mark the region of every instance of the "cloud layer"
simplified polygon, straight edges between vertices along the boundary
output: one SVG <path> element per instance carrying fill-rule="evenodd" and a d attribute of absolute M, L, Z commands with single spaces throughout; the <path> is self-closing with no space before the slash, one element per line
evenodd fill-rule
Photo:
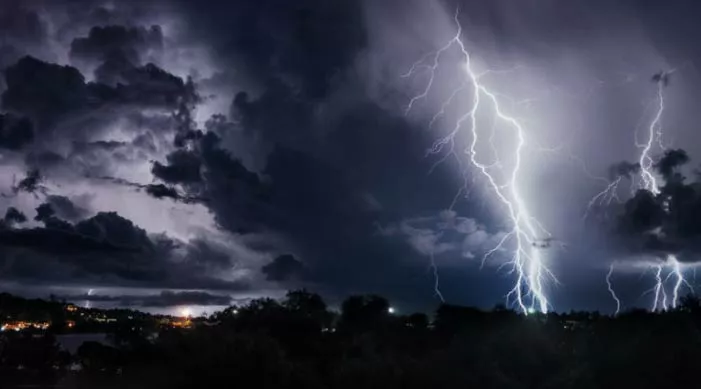
<path fill-rule="evenodd" d="M 478 269 L 483 256 L 501 240 L 510 227 L 477 175 L 461 175 L 459 154 L 438 165 L 425 153 L 459 112 L 449 112 L 429 129 L 428 123 L 442 103 L 438 96 L 429 95 L 411 116 L 403 112 L 409 97 L 421 91 L 421 82 L 400 77 L 413 62 L 454 34 L 453 9 L 437 2 L 283 1 L 126 2 L 13 0 L 0 10 L 0 94 L 0 210 L 4 216 L 0 233 L 0 278 L 7 283 L 48 286 L 144 288 L 165 292 L 158 299 L 225 303 L 225 296 L 302 286 L 313 287 L 333 297 L 353 292 L 375 292 L 418 305 L 433 302 L 431 274 L 425 272 L 431 255 L 452 273 L 442 278 L 451 301 L 490 306 L 510 290 L 510 279 L 502 273 Z M 461 20 L 479 66 L 511 70 L 484 77 L 514 104 L 508 105 L 527 125 L 534 152 L 524 167 L 524 194 L 541 221 L 570 249 L 552 264 L 575 289 L 554 302 L 570 307 L 597 303 L 584 292 L 600 277 L 599 270 L 628 243 L 637 242 L 639 252 L 661 245 L 694 252 L 696 186 L 675 175 L 688 154 L 669 152 L 658 165 L 674 217 L 658 213 L 661 200 L 642 191 L 627 203 L 617 226 L 615 245 L 578 222 L 588 200 L 607 179 L 631 178 L 641 166 L 619 161 L 636 160 L 635 123 L 646 112 L 639 98 L 650 94 L 649 75 L 701 53 L 680 40 L 670 20 L 696 35 L 696 21 L 688 18 L 691 6 L 680 2 L 663 9 L 620 1 L 576 1 L 568 5 L 503 2 L 461 2 Z M 668 126 L 679 128 L 680 143 L 694 145 L 695 136 L 682 130 L 696 122 L 690 90 L 698 81 L 688 66 L 678 73 L 691 80 L 671 93 Z M 146 298 L 103 297 L 139 306 L 158 303 Z M 486 264 L 501 265 L 508 257 L 497 251 Z M 436 89 L 449 88 L 454 78 L 444 73 Z M 455 195 L 466 182 L 473 190 Z M 196 294 L 172 296 L 170 290 Z"/>

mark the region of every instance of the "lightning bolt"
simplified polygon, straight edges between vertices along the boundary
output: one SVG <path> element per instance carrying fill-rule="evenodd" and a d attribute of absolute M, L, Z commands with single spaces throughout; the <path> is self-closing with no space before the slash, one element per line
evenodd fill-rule
<path fill-rule="evenodd" d="M 639 159 L 640 175 L 639 189 L 646 190 L 656 196 L 661 193 L 660 187 L 657 178 L 654 173 L 654 160 L 651 154 L 656 142 L 660 150 L 666 150 L 662 140 L 663 136 L 662 118 L 665 108 L 665 98 L 664 91 L 665 83 L 661 79 L 657 83 L 657 109 L 647 129 L 645 142 L 637 143 L 637 135 L 635 144 L 641 151 Z M 692 285 L 685 279 L 683 267 L 675 255 L 670 254 L 660 263 L 652 266 L 655 276 L 655 284 L 652 290 L 654 294 L 654 299 L 651 306 L 651 311 L 665 311 L 671 307 L 673 309 L 677 307 L 681 289 L 685 284 L 690 291 L 694 292 Z M 621 179 L 621 176 L 600 193 L 595 196 L 589 204 L 588 210 L 595 203 L 611 202 L 612 198 L 617 198 L 615 194 Z M 611 294 L 619 307 L 621 303 L 616 296 L 611 285 L 610 279 L 613 268 L 612 264 L 606 279 Z M 672 288 L 671 301 L 666 291 L 665 286 L 671 278 L 676 279 Z M 667 212 L 668 205 L 666 201 L 662 204 Z M 675 71 L 674 69 L 665 73 L 667 76 Z M 668 272 L 666 277 L 662 277 L 664 272 Z"/>
<path fill-rule="evenodd" d="M 662 150 L 666 149 L 662 143 L 662 137 L 663 133 L 661 123 L 662 118 L 665 107 L 664 90 L 664 82 L 658 80 L 657 85 L 657 110 L 647 130 L 647 137 L 645 143 L 638 143 L 636 138 L 635 146 L 641 149 L 638 163 L 640 167 L 640 189 L 645 189 L 657 196 L 660 192 L 658 184 L 653 171 L 654 160 L 650 154 L 656 141 Z M 591 199 L 582 218 L 586 219 L 594 206 L 609 206 L 614 200 L 619 203 L 621 202 L 618 196 L 619 185 L 625 176 L 618 176 L 612 181 L 600 192 Z M 631 179 L 631 192 L 634 193 L 633 181 Z M 675 71 L 674 69 L 665 73 L 668 75 Z"/>
<path fill-rule="evenodd" d="M 616 303 L 616 307 L 615 314 L 613 315 L 618 315 L 620 311 L 621 305 L 620 299 L 617 296 L 612 286 L 611 279 L 614 269 L 614 264 L 612 263 L 609 268 L 609 270 L 606 277 L 606 281 L 608 289 L 609 292 Z"/>
<path fill-rule="evenodd" d="M 656 270 L 655 275 L 656 284 L 654 288 L 654 299 L 653 304 L 651 310 L 654 312 L 658 310 L 658 305 L 660 305 L 662 310 L 667 310 L 667 297 L 664 286 L 664 281 L 661 276 L 663 269 L 663 264 L 654 266 Z"/>
<path fill-rule="evenodd" d="M 661 123 L 663 114 L 665 108 L 664 87 L 664 82 L 657 82 L 657 108 L 656 113 L 648 128 L 646 143 L 636 145 L 642 149 L 639 161 L 641 172 L 641 187 L 656 196 L 661 193 L 658 182 L 653 172 L 654 161 L 650 154 L 653 147 L 653 143 L 656 142 L 661 150 L 665 149 L 662 140 L 663 131 Z M 673 309 L 677 307 L 679 296 L 679 292 L 683 284 L 687 284 L 692 291 L 693 289 L 684 276 L 681 264 L 674 255 L 669 255 L 665 262 L 656 266 L 655 289 L 655 300 L 652 306 L 652 311 L 659 309 L 668 310 L 667 299 L 667 295 L 665 291 L 665 282 L 673 276 L 677 278 L 672 291 L 672 300 L 670 304 Z M 662 270 L 667 267 L 670 268 L 667 277 L 663 280 L 661 276 Z M 668 204 L 665 201 L 664 206 L 666 212 Z M 666 74 L 669 74 L 675 70 L 672 70 Z"/>
<path fill-rule="evenodd" d="M 667 279 L 674 277 L 675 278 L 675 282 L 673 286 L 671 306 L 673 309 L 677 307 L 679 302 L 680 292 L 682 286 L 686 286 L 691 293 L 695 293 L 693 286 L 687 280 L 684 275 L 684 268 L 682 265 L 674 255 L 669 255 L 667 259 L 667 263 L 671 269 L 670 269 L 668 274 Z"/>
<path fill-rule="evenodd" d="M 678 260 L 674 256 L 670 256 L 669 260 L 672 264 L 673 269 L 670 275 L 674 274 L 676 277 L 676 281 L 674 285 L 673 292 L 672 308 L 676 308 L 678 303 L 679 295 L 679 291 L 682 285 L 682 284 L 686 282 L 682 273 L 681 266 Z"/>
<path fill-rule="evenodd" d="M 639 163 L 641 171 L 641 185 L 643 189 L 650 191 L 653 195 L 658 195 L 660 192 L 657 180 L 652 170 L 654 161 L 650 154 L 654 142 L 657 141 L 663 150 L 662 141 L 662 133 L 661 120 L 665 107 L 665 103 L 663 90 L 664 86 L 662 82 L 657 82 L 657 94 L 658 108 L 655 115 L 648 128 L 647 139 L 645 143 L 635 145 L 642 149 L 640 156 Z"/>
<path fill-rule="evenodd" d="M 428 73 L 428 80 L 420 93 L 411 98 L 406 108 L 405 114 L 409 114 L 414 106 L 420 101 L 426 98 L 431 91 L 444 54 L 450 49 L 455 47 L 460 50 L 464 78 L 441 104 L 441 109 L 432 117 L 429 127 L 445 114 L 447 108 L 453 104 L 459 95 L 471 92 L 472 101 L 470 107 L 464 107 L 464 111 L 448 134 L 435 142 L 427 153 L 433 155 L 447 151 L 435 164 L 441 163 L 451 156 L 455 156 L 462 169 L 464 178 L 466 170 L 463 166 L 463 160 L 456 151 L 456 138 L 466 125 L 472 141 L 461 151 L 469 157 L 469 161 L 487 181 L 489 186 L 505 209 L 511 225 L 511 229 L 496 246 L 485 255 L 485 259 L 513 242 L 510 266 L 516 278 L 513 288 L 507 294 L 507 304 L 512 300 L 526 314 L 537 310 L 545 314 L 550 307 L 545 288 L 548 281 L 559 282 L 546 265 L 538 244 L 540 236 L 552 237 L 532 215 L 519 189 L 523 155 L 523 151 L 526 146 L 526 131 L 517 119 L 504 112 L 496 93 L 489 89 L 481 80 L 483 76 L 493 72 L 489 71 L 479 74 L 473 68 L 472 57 L 462 39 L 462 27 L 458 19 L 459 8 L 453 17 L 458 30 L 455 35 L 436 51 L 428 54 L 414 63 L 410 69 L 403 77 L 410 77 L 421 71 Z M 498 154 L 493 156 L 498 160 L 492 163 L 483 162 L 478 155 L 477 144 L 484 130 L 479 127 L 477 117 L 480 112 L 489 112 L 490 107 L 493 121 L 497 121 L 512 133 L 516 144 L 512 152 L 514 163 L 510 171 L 505 170 Z M 486 138 L 492 148 L 492 155 L 496 149 L 491 134 Z M 506 179 L 500 181 L 493 169 Z M 464 186 L 458 193 L 466 191 Z"/>
<path fill-rule="evenodd" d="M 445 300 L 439 286 L 439 280 L 438 267 L 435 261 L 435 257 L 433 249 L 430 254 L 430 267 L 432 271 L 434 280 L 434 293 L 440 300 L 444 304 Z"/>
<path fill-rule="evenodd" d="M 91 304 L 90 300 L 86 300 L 85 303 L 85 308 L 89 309 L 90 307 L 91 309 Z M 90 288 L 87 293 L 87 296 L 91 296 L 93 294 L 94 290 L 95 289 Z"/>
<path fill-rule="evenodd" d="M 619 176 L 607 185 L 604 190 L 595 195 L 589 202 L 587 206 L 586 210 L 582 218 L 584 221 L 588 217 L 592 210 L 594 206 L 609 206 L 614 201 L 621 203 L 620 199 L 618 195 L 618 189 L 620 184 L 624 177 L 623 176 Z"/>
<path fill-rule="evenodd" d="M 666 261 L 651 266 L 654 272 L 655 286 L 646 293 L 654 292 L 654 299 L 650 308 L 652 312 L 659 311 L 665 311 L 670 308 L 674 309 L 677 308 L 682 289 L 685 285 L 691 293 L 695 293 L 693 286 L 685 279 L 684 272 L 686 266 L 679 262 L 675 255 L 667 255 Z M 671 279 L 675 279 L 670 296 L 665 289 Z M 664 278 L 663 273 L 668 273 Z"/>

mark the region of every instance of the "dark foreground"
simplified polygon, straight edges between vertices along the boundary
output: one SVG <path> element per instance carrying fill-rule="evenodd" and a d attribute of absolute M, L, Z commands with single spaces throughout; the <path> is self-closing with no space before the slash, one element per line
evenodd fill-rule
<path fill-rule="evenodd" d="M 290 293 L 285 301 L 260 300 L 182 324 L 164 325 L 164 318 L 119 320 L 107 327 L 109 334 L 107 342 L 86 341 L 72 354 L 62 349 L 56 341 L 67 328 L 54 325 L 47 330 L 3 331 L 0 335 L 0 387 L 127 388 L 332 388 L 422 388 L 634 388 L 701 387 L 701 302 L 693 297 L 684 298 L 679 308 L 665 313 L 628 312 L 614 318 L 588 313 L 537 315 L 525 316 L 500 308 L 487 312 L 469 308 L 445 305 L 440 307 L 431 319 L 423 314 L 403 315 L 391 314 L 386 300 L 376 296 L 351 297 L 344 302 L 340 314 L 330 312 L 319 296 L 298 290 Z"/>

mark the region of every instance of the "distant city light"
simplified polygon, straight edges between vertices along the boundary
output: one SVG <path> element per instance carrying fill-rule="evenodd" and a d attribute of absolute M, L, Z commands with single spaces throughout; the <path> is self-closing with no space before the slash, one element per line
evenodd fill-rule
<path fill-rule="evenodd" d="M 49 322 L 34 322 L 16 321 L 5 323 L 0 327 L 0 331 L 16 331 L 18 332 L 23 330 L 32 328 L 41 330 L 45 330 L 49 328 L 50 324 Z"/>

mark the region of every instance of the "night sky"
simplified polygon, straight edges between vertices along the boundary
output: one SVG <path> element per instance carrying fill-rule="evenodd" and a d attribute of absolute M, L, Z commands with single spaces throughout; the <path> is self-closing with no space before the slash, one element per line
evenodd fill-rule
<path fill-rule="evenodd" d="M 483 83 L 498 96 L 504 110 L 523 125 L 526 141 L 518 183 L 527 208 L 553 237 L 541 251 L 557 280 L 545 286 L 552 310 L 593 309 L 610 312 L 615 308 L 605 277 L 613 263 L 612 284 L 624 308 L 651 306 L 656 266 L 675 254 L 692 286 L 701 232 L 701 189 L 695 184 L 701 153 L 697 122 L 701 121 L 701 45 L 700 5 L 695 1 L 571 0 L 480 1 L 368 0 L 147 1 L 3 0 L 0 9 L 0 217 L 0 290 L 27 296 L 55 296 L 90 306 L 123 306 L 166 312 L 184 307 L 208 311 L 261 296 L 279 297 L 288 289 L 307 288 L 336 303 L 350 294 L 377 292 L 401 309 L 429 309 L 440 303 L 435 284 L 446 302 L 489 308 L 503 301 L 517 278 L 509 264 L 512 242 L 481 261 L 512 229 L 506 210 L 463 148 L 471 142 L 469 129 L 455 135 L 456 151 L 429 152 L 471 106 L 469 89 L 446 107 L 444 103 L 465 76 L 459 50 L 452 46 L 441 58 L 430 90 L 407 111 L 409 102 L 426 90 L 430 60 L 408 75 L 413 65 L 451 41 L 458 28 Z M 651 152 L 655 176 L 672 200 L 671 211 L 636 189 L 639 184 L 641 143 L 658 107 L 658 86 L 650 77 L 661 71 L 671 71 L 658 131 L 663 133 Z M 482 112 L 478 124 L 495 134 L 492 144 L 479 143 L 479 156 L 513 166 L 512 135 Z M 617 198 L 586 213 L 590 199 L 620 177 Z M 665 285 L 670 294 L 675 280 Z"/>

